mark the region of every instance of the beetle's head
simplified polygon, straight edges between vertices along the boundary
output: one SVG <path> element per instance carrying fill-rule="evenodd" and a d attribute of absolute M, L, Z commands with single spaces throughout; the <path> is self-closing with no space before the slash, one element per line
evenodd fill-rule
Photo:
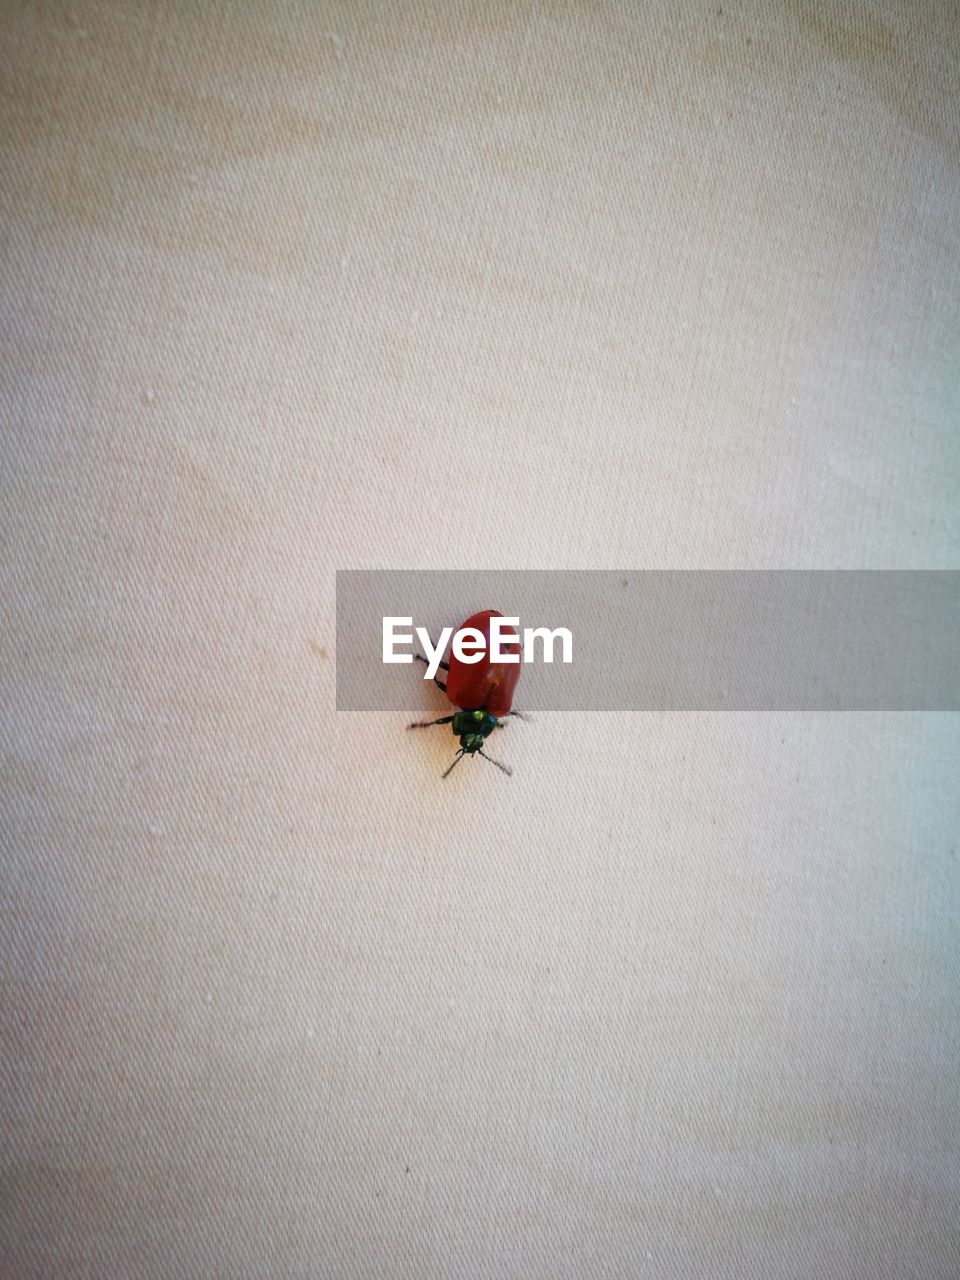
<path fill-rule="evenodd" d="M 465 754 L 479 755 L 492 763 L 509 775 L 511 770 L 482 751 L 485 740 L 500 723 L 491 713 L 482 709 L 460 710 L 453 717 L 451 726 L 454 734 L 459 738 L 460 750 L 452 763 L 443 776 L 446 777 Z"/>
<path fill-rule="evenodd" d="M 455 714 L 451 726 L 455 735 L 459 737 L 462 749 L 471 754 L 476 752 L 482 745 L 484 739 L 491 734 L 498 724 L 496 717 L 481 708 L 472 710 L 461 710 Z"/>

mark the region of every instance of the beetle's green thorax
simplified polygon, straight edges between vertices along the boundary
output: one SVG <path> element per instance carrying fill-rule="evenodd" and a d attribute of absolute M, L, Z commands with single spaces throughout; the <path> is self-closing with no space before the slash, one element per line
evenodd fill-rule
<path fill-rule="evenodd" d="M 453 716 L 452 725 L 453 734 L 459 737 L 462 750 L 468 753 L 473 753 L 480 750 L 486 737 L 498 726 L 498 719 L 485 710 L 460 710 Z"/>

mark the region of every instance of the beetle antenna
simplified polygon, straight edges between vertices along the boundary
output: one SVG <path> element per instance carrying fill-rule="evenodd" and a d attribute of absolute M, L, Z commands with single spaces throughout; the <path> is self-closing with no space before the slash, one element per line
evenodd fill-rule
<path fill-rule="evenodd" d="M 442 775 L 442 779 L 445 779 L 459 762 L 465 753 L 462 748 L 456 755 L 452 763 Z"/>
<path fill-rule="evenodd" d="M 512 770 L 508 767 L 495 759 L 489 756 L 481 750 L 477 752 L 486 760 L 493 764 L 509 776 L 512 776 Z"/>

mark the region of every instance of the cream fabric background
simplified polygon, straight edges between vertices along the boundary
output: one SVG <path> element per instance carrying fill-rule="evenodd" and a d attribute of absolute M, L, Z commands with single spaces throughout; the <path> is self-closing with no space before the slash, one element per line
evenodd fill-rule
<path fill-rule="evenodd" d="M 0 1259 L 5 1276 L 367 1276 L 954 1277 L 960 1269 L 958 1143 L 958 721 L 945 716 L 551 716 L 503 736 L 515 778 L 467 765 L 441 786 L 448 738 L 410 741 L 399 717 L 334 713 L 334 570 L 338 567 L 957 567 L 960 560 L 957 7 L 930 3 L 515 4 L 3 3 L 2 43 L 2 1012 Z"/>

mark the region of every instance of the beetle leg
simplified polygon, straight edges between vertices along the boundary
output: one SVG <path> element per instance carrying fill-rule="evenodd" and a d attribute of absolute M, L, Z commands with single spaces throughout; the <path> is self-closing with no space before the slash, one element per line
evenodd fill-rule
<path fill-rule="evenodd" d="M 433 721 L 427 721 L 413 722 L 407 725 L 407 729 L 422 727 L 430 727 L 436 725 L 442 725 L 451 723 L 454 718 L 453 714 Z"/>
<path fill-rule="evenodd" d="M 507 713 L 508 716 L 513 716 L 525 721 L 532 723 L 533 721 L 532 717 L 524 713 L 517 710 L 512 710 Z"/>
<path fill-rule="evenodd" d="M 438 677 L 434 675 L 434 681 L 442 691 L 446 692 L 446 685 L 440 681 Z M 425 665 L 429 666 L 428 660 L 421 654 L 418 653 L 413 656 Z M 439 665 L 442 670 L 449 671 L 449 663 L 441 661 Z"/>

